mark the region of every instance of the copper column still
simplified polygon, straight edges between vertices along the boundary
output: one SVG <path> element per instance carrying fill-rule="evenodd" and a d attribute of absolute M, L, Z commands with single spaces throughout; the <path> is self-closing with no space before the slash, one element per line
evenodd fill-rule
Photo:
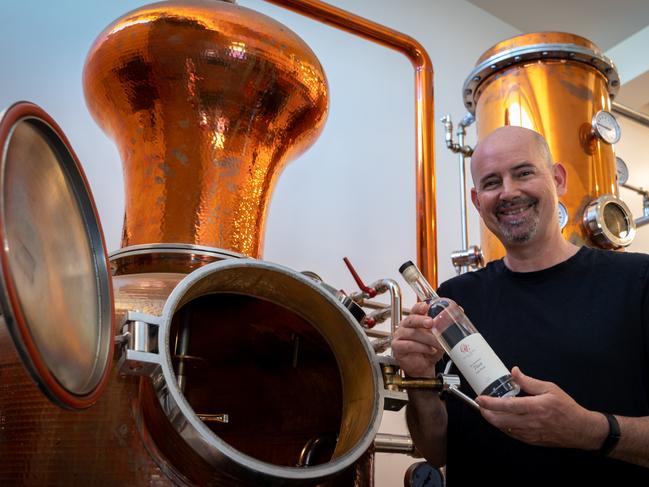
<path fill-rule="evenodd" d="M 502 41 L 485 52 L 478 60 L 475 68 L 465 82 L 463 90 L 465 107 L 476 116 L 478 140 L 497 128 L 507 125 L 517 125 L 536 130 L 547 139 L 554 160 L 563 163 L 568 172 L 568 192 L 559 199 L 565 210 L 563 236 L 574 243 L 615 248 L 628 245 L 633 236 L 632 219 L 625 204 L 618 199 L 614 151 L 610 141 L 603 140 L 594 128 L 596 115 L 611 110 L 611 100 L 619 89 L 619 79 L 614 66 L 595 44 L 577 35 L 555 32 L 546 32 L 521 35 Z M 491 232 L 482 224 L 481 239 L 485 260 L 493 260 L 504 256 L 504 248 Z M 588 211 L 600 218 L 585 222 Z"/>

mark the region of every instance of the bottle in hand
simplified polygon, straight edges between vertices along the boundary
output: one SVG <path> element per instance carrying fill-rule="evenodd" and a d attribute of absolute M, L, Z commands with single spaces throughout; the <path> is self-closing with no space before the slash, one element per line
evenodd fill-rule
<path fill-rule="evenodd" d="M 520 392 L 520 388 L 514 381 L 508 370 L 486 341 L 469 320 L 460 307 L 443 298 L 439 297 L 417 267 L 411 261 L 407 261 L 398 270 L 417 295 L 419 299 L 431 304 L 428 314 L 432 319 L 441 314 L 432 330 L 438 341 L 475 392 L 479 395 L 487 395 L 495 397 L 515 396 Z"/>

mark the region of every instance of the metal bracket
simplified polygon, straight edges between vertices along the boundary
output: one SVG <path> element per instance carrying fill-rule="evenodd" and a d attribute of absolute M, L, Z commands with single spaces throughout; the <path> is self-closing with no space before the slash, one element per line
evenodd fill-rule
<path fill-rule="evenodd" d="M 122 334 L 115 337 L 116 343 L 123 347 L 124 352 L 120 356 L 118 362 L 118 369 L 121 374 L 129 375 L 152 376 L 160 369 L 161 359 L 157 345 L 159 328 L 162 318 L 135 311 L 129 311 L 121 327 Z"/>

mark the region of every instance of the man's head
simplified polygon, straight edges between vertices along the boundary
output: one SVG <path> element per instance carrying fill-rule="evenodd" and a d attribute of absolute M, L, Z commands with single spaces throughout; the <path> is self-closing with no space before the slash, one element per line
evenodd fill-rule
<path fill-rule="evenodd" d="M 501 241 L 507 247 L 523 245 L 534 242 L 559 233 L 557 204 L 559 196 L 566 192 L 566 171 L 560 164 L 554 164 L 547 144 L 544 138 L 534 131 L 520 127 L 507 126 L 498 129 L 491 133 L 478 144 L 471 159 L 471 169 L 474 185 L 471 194 L 473 202 L 486 225 Z"/>

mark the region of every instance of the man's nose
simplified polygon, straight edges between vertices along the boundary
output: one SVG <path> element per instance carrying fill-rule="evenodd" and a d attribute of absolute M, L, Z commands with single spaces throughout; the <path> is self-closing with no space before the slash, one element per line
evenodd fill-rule
<path fill-rule="evenodd" d="M 500 199 L 508 200 L 521 195 L 521 191 L 519 183 L 511 178 L 505 178 L 502 183 L 502 190 L 500 194 Z"/>

